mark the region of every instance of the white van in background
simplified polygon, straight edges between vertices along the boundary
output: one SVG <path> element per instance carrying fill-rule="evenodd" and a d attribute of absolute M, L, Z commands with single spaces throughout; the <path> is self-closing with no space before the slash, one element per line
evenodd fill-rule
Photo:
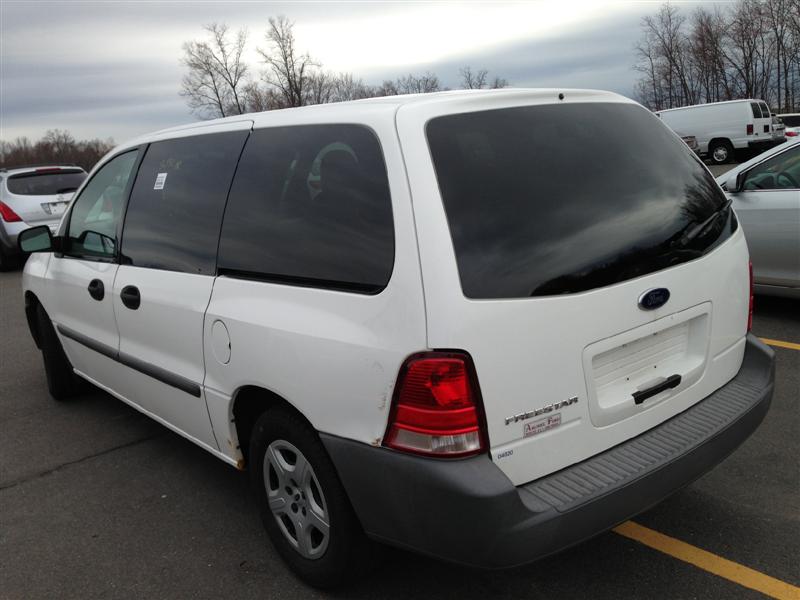
<path fill-rule="evenodd" d="M 704 104 L 660 111 L 655 113 L 669 127 L 682 135 L 691 135 L 697 139 L 701 156 L 708 156 L 714 163 L 721 164 L 734 160 L 734 149 L 751 149 L 762 151 L 775 145 L 772 134 L 770 110 L 764 100 L 750 99 L 723 102 Z"/>

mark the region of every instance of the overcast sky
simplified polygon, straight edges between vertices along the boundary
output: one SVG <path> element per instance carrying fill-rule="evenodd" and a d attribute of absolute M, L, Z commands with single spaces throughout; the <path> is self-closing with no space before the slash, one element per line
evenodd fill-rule
<path fill-rule="evenodd" d="M 254 48 L 264 46 L 264 29 L 269 16 L 284 14 L 295 22 L 296 43 L 332 71 L 349 71 L 373 84 L 411 72 L 433 71 L 445 86 L 457 87 L 459 67 L 467 64 L 507 78 L 514 87 L 579 87 L 607 89 L 631 96 L 635 78 L 633 46 L 639 35 L 639 18 L 656 11 L 659 3 L 568 0 L 520 3 L 348 2 L 157 2 L 0 0 L 0 140 L 25 135 L 35 139 L 51 128 L 69 129 L 76 137 L 113 137 L 117 142 L 145 132 L 195 120 L 178 93 L 183 69 L 180 63 L 182 42 L 203 37 L 202 25 L 215 21 L 249 29 L 250 62 L 254 76 L 260 70 Z"/>

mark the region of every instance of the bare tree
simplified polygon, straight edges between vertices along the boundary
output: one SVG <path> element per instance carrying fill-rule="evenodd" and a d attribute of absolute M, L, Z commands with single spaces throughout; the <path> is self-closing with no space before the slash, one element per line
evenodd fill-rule
<path fill-rule="evenodd" d="M 98 160 L 113 148 L 114 142 L 110 139 L 103 141 L 97 139 L 77 141 L 67 130 L 54 129 L 46 132 L 42 139 L 35 142 L 26 137 L 19 137 L 10 142 L 0 140 L 0 167 L 12 167 L 27 164 L 66 163 L 79 165 L 88 171 L 95 165 Z"/>
<path fill-rule="evenodd" d="M 308 99 L 308 88 L 313 72 L 320 65 L 312 59 L 308 53 L 302 53 L 296 48 L 293 30 L 294 23 L 288 20 L 284 15 L 276 17 L 270 17 L 266 38 L 269 45 L 267 49 L 257 49 L 267 69 L 264 78 L 265 82 L 279 93 L 286 107 L 295 107 L 305 105 Z"/>
<path fill-rule="evenodd" d="M 439 91 L 442 89 L 438 76 L 430 72 L 426 72 L 418 75 L 412 74 L 398 78 L 395 82 L 395 86 L 399 94 L 427 93 Z"/>
<path fill-rule="evenodd" d="M 246 29 L 241 29 L 230 39 L 229 30 L 226 24 L 212 23 L 204 27 L 210 39 L 206 41 L 191 41 L 184 44 L 181 62 L 188 70 L 182 81 L 181 95 L 186 98 L 191 110 L 200 116 L 222 117 L 246 112 L 246 103 L 244 91 L 248 68 L 242 57 L 246 45 L 247 35 Z"/>
<path fill-rule="evenodd" d="M 487 87 L 487 82 L 488 70 L 484 69 L 479 69 L 477 72 L 472 70 L 471 66 L 468 65 L 459 69 L 460 81 L 462 89 L 482 89 Z"/>

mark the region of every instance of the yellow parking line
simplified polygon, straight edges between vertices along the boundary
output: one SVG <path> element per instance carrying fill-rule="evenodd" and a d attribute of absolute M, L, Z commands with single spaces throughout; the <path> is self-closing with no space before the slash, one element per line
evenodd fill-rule
<path fill-rule="evenodd" d="M 723 558 L 679 540 L 630 521 L 613 528 L 616 533 L 721 577 L 743 586 L 757 591 L 777 599 L 800 600 L 800 588 Z"/>
<path fill-rule="evenodd" d="M 772 346 L 791 349 L 796 350 L 800 350 L 800 344 L 796 343 L 782 341 L 765 338 L 761 338 L 762 341 L 767 344 Z"/>

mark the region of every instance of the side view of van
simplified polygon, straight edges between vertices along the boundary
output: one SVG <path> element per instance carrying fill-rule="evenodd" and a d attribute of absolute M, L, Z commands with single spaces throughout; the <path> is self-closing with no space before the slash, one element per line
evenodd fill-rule
<path fill-rule="evenodd" d="M 33 338 L 42 352 L 49 390 L 57 400 L 72 396 L 86 379 L 237 468 L 249 470 L 263 524 L 280 556 L 306 582 L 327 588 L 363 575 L 379 543 L 474 567 L 501 568 L 524 564 L 583 541 L 645 510 L 709 470 L 739 446 L 758 426 L 770 406 L 774 377 L 772 352 L 749 332 L 752 315 L 752 280 L 745 237 L 723 192 L 694 153 L 649 111 L 622 96 L 600 91 L 510 89 L 389 97 L 240 116 L 162 131 L 121 145 L 99 163 L 77 193 L 54 236 L 46 226 L 21 233 L 21 249 L 31 253 L 23 277 L 26 312 Z"/>
<path fill-rule="evenodd" d="M 766 103 L 762 100 L 750 99 L 703 104 L 659 111 L 655 113 L 669 127 L 682 135 L 693 135 L 698 141 L 700 154 L 709 158 L 713 163 L 721 164 L 733 161 L 735 150 L 749 149 L 757 151 L 763 151 L 784 140 L 773 137 L 772 128 L 772 116 Z"/>

